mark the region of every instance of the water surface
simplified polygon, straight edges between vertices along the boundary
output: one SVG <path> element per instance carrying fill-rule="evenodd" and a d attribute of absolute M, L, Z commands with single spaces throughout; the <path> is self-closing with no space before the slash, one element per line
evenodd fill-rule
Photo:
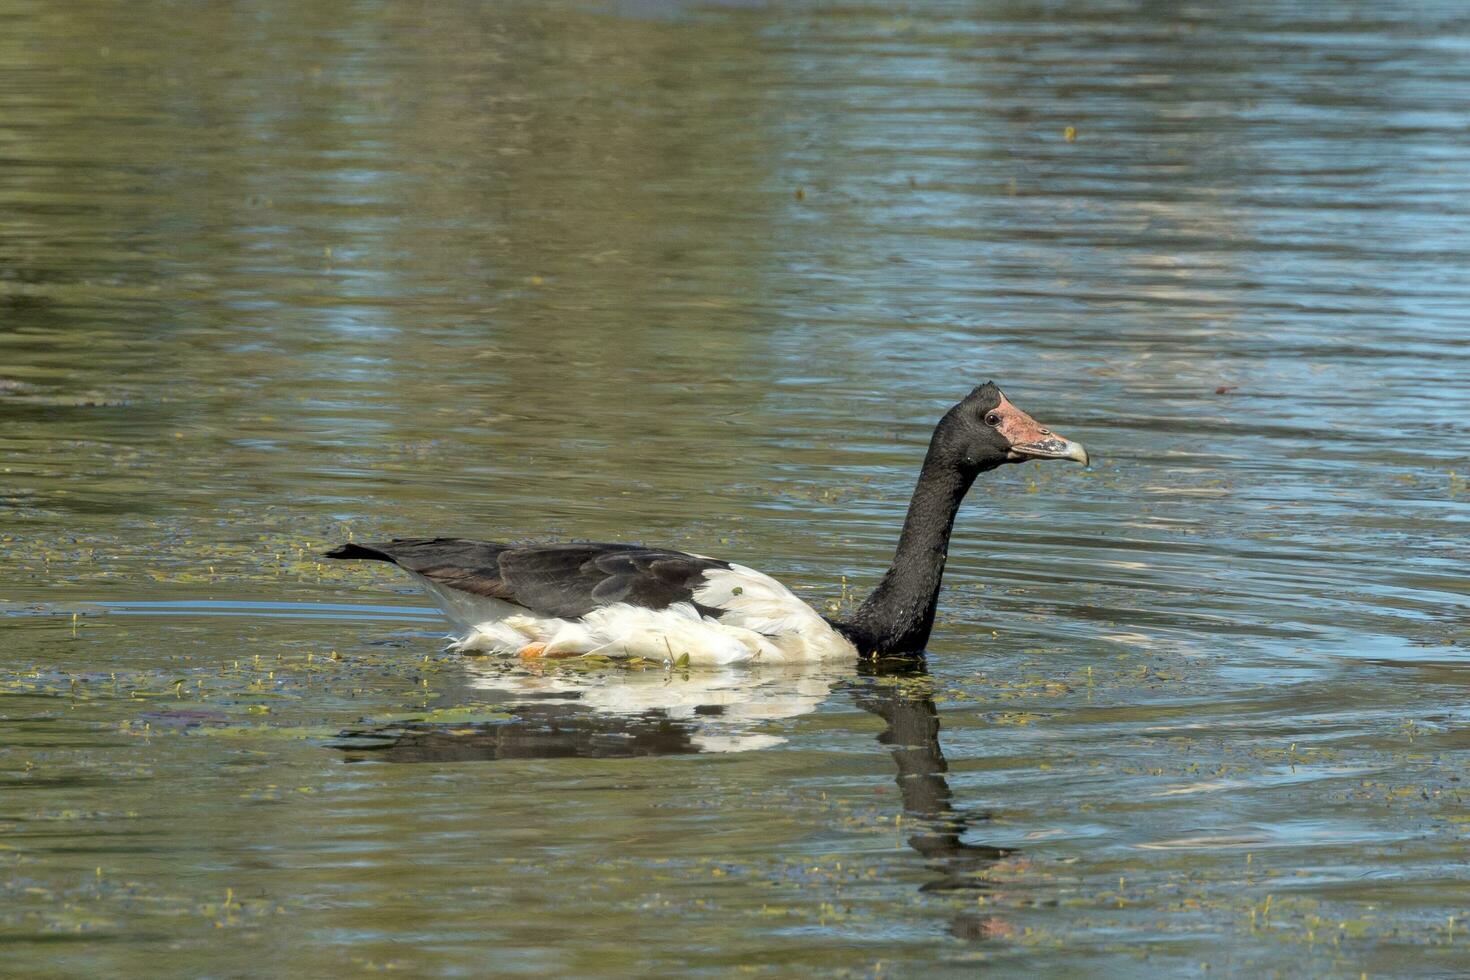
<path fill-rule="evenodd" d="M 129 4 L 0 0 L 0 941 L 8 971 L 321 976 L 393 968 L 411 975 L 971 975 L 983 964 L 1017 972 L 1454 975 L 1469 970 L 1467 499 L 1470 339 L 1470 21 L 1459 4 L 788 4 Z M 777 574 L 823 609 L 839 609 L 882 574 L 932 421 L 970 386 L 994 378 L 1023 409 L 1094 450 L 1094 468 L 1026 464 L 985 476 L 962 513 L 928 664 L 719 673 L 522 668 L 441 653 L 442 621 L 391 569 L 322 563 L 313 556 L 343 539 L 402 534 L 638 540 L 716 554 Z"/>

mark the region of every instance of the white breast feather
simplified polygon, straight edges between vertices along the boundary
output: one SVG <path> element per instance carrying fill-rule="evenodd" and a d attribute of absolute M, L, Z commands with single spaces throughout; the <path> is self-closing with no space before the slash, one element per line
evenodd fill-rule
<path fill-rule="evenodd" d="M 695 602 L 724 610 L 721 622 L 745 627 L 769 635 L 830 629 L 814 610 L 775 579 L 747 567 L 736 564 L 727 569 L 712 569 L 704 572 L 705 584 L 693 592 Z"/>
<path fill-rule="evenodd" d="M 693 592 L 695 602 L 722 610 L 720 623 L 746 628 L 766 636 L 776 645 L 784 659 L 821 659 L 853 656 L 856 652 L 851 643 L 839 634 L 814 610 L 777 580 L 746 566 L 732 564 L 729 569 L 711 569 L 704 572 L 705 584 Z"/>

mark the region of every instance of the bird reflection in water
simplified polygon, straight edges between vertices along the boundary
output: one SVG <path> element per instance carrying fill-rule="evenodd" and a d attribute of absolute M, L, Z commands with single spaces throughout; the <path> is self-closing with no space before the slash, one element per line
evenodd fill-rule
<path fill-rule="evenodd" d="M 581 671 L 573 667 L 536 669 L 498 658 L 471 659 L 461 688 L 446 691 L 452 703 L 481 705 L 505 717 L 488 723 L 407 722 L 380 729 L 344 732 L 336 745 L 349 752 L 349 761 L 430 762 L 482 761 L 516 758 L 608 758 L 753 751 L 781 744 L 786 739 L 757 730 L 763 723 L 813 713 L 842 677 L 840 669 L 813 664 L 770 665 L 760 668 L 725 667 L 690 671 L 651 669 Z"/>
<path fill-rule="evenodd" d="M 535 670 L 497 660 L 470 661 L 463 691 L 448 692 L 459 703 L 479 703 L 504 716 L 503 720 L 468 722 L 408 721 L 381 728 L 344 731 L 335 743 L 349 762 L 445 763 L 510 759 L 617 758 L 753 751 L 781 744 L 785 738 L 757 730 L 763 723 L 812 713 L 835 689 L 847 692 L 856 706 L 884 720 L 878 742 L 891 750 L 905 823 L 914 828 L 907 842 L 937 876 L 920 888 L 927 892 L 986 889 L 981 871 L 1012 852 L 1008 849 L 963 840 L 973 824 L 988 817 L 965 814 L 955 807 L 939 736 L 941 725 L 922 658 L 895 658 L 861 662 L 857 672 L 832 665 L 798 664 L 691 672 Z M 952 933 L 967 939 L 989 938 L 1007 929 L 995 919 L 965 915 L 951 924 Z"/>

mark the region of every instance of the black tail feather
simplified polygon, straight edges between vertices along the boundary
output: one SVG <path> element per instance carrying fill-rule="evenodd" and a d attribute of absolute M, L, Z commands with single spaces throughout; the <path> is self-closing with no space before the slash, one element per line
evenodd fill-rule
<path fill-rule="evenodd" d="M 372 545 L 360 545 L 356 543 L 348 543 L 324 553 L 324 557 L 335 559 L 358 559 L 381 560 L 396 564 L 396 560 L 389 554 Z"/>

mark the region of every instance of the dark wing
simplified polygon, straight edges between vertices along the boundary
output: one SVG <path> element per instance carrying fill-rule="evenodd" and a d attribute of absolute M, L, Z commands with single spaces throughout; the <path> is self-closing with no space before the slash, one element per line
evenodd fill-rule
<path fill-rule="evenodd" d="M 543 616 L 578 618 L 600 606 L 623 602 L 656 610 L 678 602 L 693 602 L 693 592 L 703 584 L 704 573 L 710 569 L 728 569 L 729 563 L 675 551 L 622 544 L 583 543 L 514 545 L 441 538 L 437 539 L 400 539 L 385 543 L 343 545 L 325 556 L 342 559 L 373 559 L 389 561 L 442 585 L 469 593 L 506 600 Z M 718 610 L 695 604 L 704 615 L 718 615 Z"/>

